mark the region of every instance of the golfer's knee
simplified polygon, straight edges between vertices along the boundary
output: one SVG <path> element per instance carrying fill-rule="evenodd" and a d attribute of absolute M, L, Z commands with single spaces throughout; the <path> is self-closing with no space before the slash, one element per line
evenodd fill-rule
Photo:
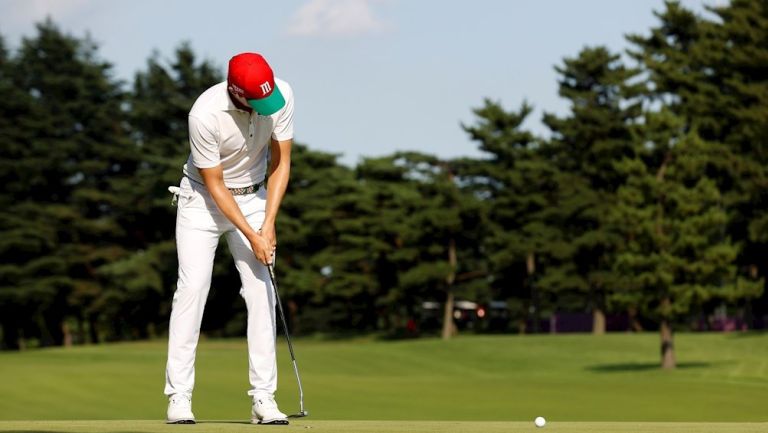
<path fill-rule="evenodd" d="M 258 284 L 254 285 L 241 287 L 239 292 L 241 297 L 243 298 L 249 310 L 267 309 L 271 308 L 272 302 L 268 292 L 268 291 L 271 288 L 263 284 Z"/>
<path fill-rule="evenodd" d="M 179 280 L 177 283 L 176 289 L 173 296 L 173 303 L 175 304 L 179 303 L 184 304 L 196 304 L 206 299 L 210 285 L 205 283 L 195 283 Z"/>

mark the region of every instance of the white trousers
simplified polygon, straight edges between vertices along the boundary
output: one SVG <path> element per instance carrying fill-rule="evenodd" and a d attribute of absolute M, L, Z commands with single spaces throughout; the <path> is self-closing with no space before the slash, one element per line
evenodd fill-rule
<path fill-rule="evenodd" d="M 226 239 L 240 277 L 242 286 L 239 292 L 245 301 L 247 309 L 247 336 L 250 388 L 247 394 L 252 396 L 262 393 L 274 394 L 277 386 L 275 308 L 274 292 L 269 281 L 268 270 L 255 256 L 247 239 L 220 211 L 205 187 L 184 177 L 181 182 L 178 202 L 176 228 L 176 240 L 179 265 L 177 287 L 173 297 L 169 329 L 168 354 L 166 373 L 165 394 L 169 396 L 178 393 L 191 394 L 194 388 L 196 351 L 205 304 L 210 287 L 215 253 L 220 237 L 226 234 Z M 234 197 L 251 227 L 258 230 L 265 219 L 266 191 L 262 188 L 256 193 Z"/>

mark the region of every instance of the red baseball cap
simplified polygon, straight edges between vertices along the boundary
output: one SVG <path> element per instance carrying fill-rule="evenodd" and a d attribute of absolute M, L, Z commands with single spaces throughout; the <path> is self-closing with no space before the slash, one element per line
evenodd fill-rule
<path fill-rule="evenodd" d="M 228 87 L 231 92 L 243 96 L 249 104 L 258 114 L 268 116 L 280 110 L 285 104 L 285 99 L 275 83 L 273 71 L 267 62 L 259 53 L 242 53 L 230 58 L 228 69 Z"/>

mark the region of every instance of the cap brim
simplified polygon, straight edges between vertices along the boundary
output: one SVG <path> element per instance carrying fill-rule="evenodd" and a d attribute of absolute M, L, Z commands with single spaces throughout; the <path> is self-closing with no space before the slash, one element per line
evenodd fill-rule
<path fill-rule="evenodd" d="M 279 89 L 275 87 L 272 93 L 267 97 L 259 99 L 248 99 L 247 102 L 259 115 L 269 116 L 277 112 L 285 106 L 285 100 Z"/>

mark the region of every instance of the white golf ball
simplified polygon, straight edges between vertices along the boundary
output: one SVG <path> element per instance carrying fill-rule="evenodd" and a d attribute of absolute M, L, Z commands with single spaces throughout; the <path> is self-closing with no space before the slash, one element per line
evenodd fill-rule
<path fill-rule="evenodd" d="M 546 421 L 544 417 L 538 416 L 540 417 L 536 417 L 534 421 L 535 425 L 540 428 L 545 426 L 546 425 Z"/>

